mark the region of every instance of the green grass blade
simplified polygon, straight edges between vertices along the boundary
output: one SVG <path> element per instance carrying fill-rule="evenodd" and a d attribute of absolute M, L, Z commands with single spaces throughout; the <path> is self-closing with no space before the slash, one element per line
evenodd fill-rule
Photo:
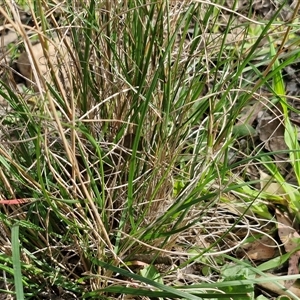
<path fill-rule="evenodd" d="M 24 300 L 24 294 L 22 278 L 21 264 L 20 253 L 19 231 L 19 224 L 15 223 L 12 228 L 12 255 L 13 263 L 14 275 L 14 279 L 16 294 L 17 300 Z"/>

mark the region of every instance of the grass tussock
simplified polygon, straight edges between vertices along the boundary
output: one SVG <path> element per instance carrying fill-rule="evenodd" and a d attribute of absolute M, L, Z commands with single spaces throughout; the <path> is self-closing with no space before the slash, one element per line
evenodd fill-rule
<path fill-rule="evenodd" d="M 0 181 L 0 269 L 3 275 L 0 281 L 0 292 L 7 295 L 7 299 L 44 299 L 58 296 L 62 299 L 124 299 L 126 294 L 135 299 L 218 298 L 225 293 L 227 298 L 253 299 L 258 286 L 263 290 L 271 290 L 265 284 L 269 269 L 281 267 L 274 259 L 279 257 L 278 253 L 266 258 L 271 261 L 269 266 L 257 267 L 246 258 L 255 260 L 242 245 L 267 237 L 273 241 L 276 249 L 283 243 L 283 237 L 276 236 L 277 223 L 282 221 L 279 211 L 289 212 L 298 223 L 299 193 L 294 181 L 299 182 L 299 170 L 297 129 L 289 113 L 299 111 L 289 102 L 295 98 L 285 91 L 285 69 L 295 64 L 299 57 L 297 28 L 298 6 L 291 13 L 284 4 L 271 7 L 272 15 L 267 15 L 251 2 L 241 8 L 238 1 L 209 3 L 205 1 L 111 1 L 19 2 L 20 8 L 28 10 L 27 23 L 19 10 L 7 0 L 0 9 L 2 26 L 14 31 L 17 37 L 13 44 L 1 46 L 1 64 Z M 261 115 L 266 112 L 278 121 L 271 130 Z M 287 290 L 288 296 L 298 299 L 295 290 Z M 285 249 L 285 262 L 292 256 L 292 252 Z M 280 291 L 285 283 L 278 283 Z M 286 180 L 288 171 L 292 180 Z M 266 129 L 270 134 L 262 137 Z"/>

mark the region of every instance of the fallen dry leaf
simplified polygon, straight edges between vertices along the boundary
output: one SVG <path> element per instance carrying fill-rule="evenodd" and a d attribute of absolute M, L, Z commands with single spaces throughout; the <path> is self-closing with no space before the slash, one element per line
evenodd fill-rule
<path fill-rule="evenodd" d="M 278 284 L 283 285 L 284 285 L 284 282 L 283 281 L 279 281 L 277 276 L 274 275 L 269 273 L 264 274 L 271 278 L 275 277 L 274 278 L 274 280 L 269 282 L 258 282 L 257 284 L 261 287 L 270 291 L 278 295 L 284 295 L 291 296 L 290 292 L 291 293 L 292 293 L 298 297 L 300 297 L 300 287 L 298 283 L 297 282 L 293 285 L 290 287 L 288 291 L 283 289 L 278 286 Z M 258 274 L 256 278 L 266 278 L 264 277 L 259 275 Z"/>
<path fill-rule="evenodd" d="M 257 120 L 258 120 L 258 124 L 256 129 L 259 137 L 262 142 L 265 142 L 265 148 L 270 151 L 274 152 L 282 150 L 289 150 L 289 149 L 285 142 L 284 137 L 285 130 L 283 113 L 281 104 L 279 102 L 274 106 L 265 111 L 261 111 L 258 115 Z M 286 161 L 288 157 L 288 153 L 282 153 L 274 155 L 277 162 L 276 164 L 281 168 L 285 168 L 286 164 L 285 159 Z"/>
<path fill-rule="evenodd" d="M 289 259 L 288 275 L 292 275 L 299 274 L 298 263 L 300 256 L 300 252 L 299 250 L 294 253 L 295 249 L 299 247 L 299 242 L 300 236 L 292 226 L 292 223 L 289 217 L 285 216 L 279 209 L 276 209 L 275 212 L 278 223 L 278 234 L 280 239 L 284 246 L 286 253 L 292 253 Z M 285 280 L 285 287 L 288 289 L 293 285 L 296 280 Z"/>
<path fill-rule="evenodd" d="M 45 57 L 45 47 L 40 43 L 31 46 L 32 53 L 30 54 L 26 51 L 22 53 L 17 60 L 16 64 L 18 72 L 26 78 L 27 86 L 32 86 L 31 81 L 35 82 L 36 78 L 34 76 L 34 69 L 32 65 L 31 60 L 35 62 L 39 70 L 40 75 L 44 77 L 47 81 L 51 81 L 53 75 L 51 70 L 56 74 L 57 78 L 62 79 L 61 83 L 62 85 L 66 84 L 69 88 L 69 70 L 67 66 L 71 65 L 71 59 L 69 54 L 67 45 L 71 44 L 70 40 L 67 38 L 60 40 L 57 36 L 52 42 L 48 41 L 48 48 L 47 50 L 48 58 Z M 34 89 L 38 92 L 38 87 L 34 85 Z M 52 70 L 50 66 L 50 65 L 52 65 Z"/>
<path fill-rule="evenodd" d="M 285 129 L 284 127 L 282 118 L 273 114 L 269 115 L 268 111 L 263 113 L 259 114 L 258 119 L 257 132 L 258 130 L 260 140 L 264 142 L 267 141 L 267 142 L 271 140 L 272 138 L 279 137 L 283 138 Z M 266 143 L 266 148 L 271 151 L 276 150 L 280 150 L 281 146 L 279 148 L 276 142 L 272 148 L 272 143 Z M 283 148 L 286 148 L 285 142 L 283 146 Z"/>
<path fill-rule="evenodd" d="M 274 257 L 276 252 L 276 243 L 270 237 L 266 236 L 262 236 L 261 238 L 251 243 L 248 243 L 242 246 L 243 254 L 247 254 L 245 255 L 250 259 L 254 261 L 259 260 L 266 260 L 270 259 Z"/>
<path fill-rule="evenodd" d="M 299 251 L 290 256 L 289 261 L 288 271 L 288 275 L 295 275 L 299 274 L 298 264 L 300 256 Z M 297 279 L 290 279 L 285 281 L 285 287 L 288 289 L 293 285 L 296 280 Z"/>
<path fill-rule="evenodd" d="M 280 195 L 278 196 L 284 195 L 286 194 L 283 188 L 282 189 L 282 185 L 275 181 L 273 177 L 260 170 L 259 169 L 260 179 L 260 184 L 261 190 L 274 195 Z"/>

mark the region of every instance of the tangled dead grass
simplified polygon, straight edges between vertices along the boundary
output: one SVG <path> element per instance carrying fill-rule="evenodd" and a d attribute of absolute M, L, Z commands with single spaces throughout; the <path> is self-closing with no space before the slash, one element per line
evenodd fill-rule
<path fill-rule="evenodd" d="M 4 169 L 0 174 L 2 199 L 28 199 L 27 205 L 1 207 L 1 252 L 10 258 L 11 238 L 10 228 L 15 220 L 22 221 L 22 261 L 33 267 L 23 273 L 25 278 L 41 285 L 44 290 L 33 289 L 41 299 L 46 291 L 49 295 L 75 299 L 88 292 L 98 295 L 105 292 L 97 290 L 117 285 L 145 288 L 146 284 L 121 272 L 125 270 L 138 275 L 152 262 L 156 267 L 156 276 L 161 276 L 166 284 L 215 283 L 220 278 L 221 268 L 228 261 L 224 254 L 240 257 L 249 256 L 249 252 L 240 246 L 256 234 L 261 234 L 276 240 L 269 232 L 271 222 L 245 211 L 250 205 L 247 197 L 261 205 L 266 204 L 257 195 L 251 196 L 240 182 L 247 166 L 243 165 L 236 173 L 222 171 L 231 137 L 222 138 L 231 126 L 230 118 L 242 89 L 235 95 L 233 87 L 225 102 L 222 97 L 230 86 L 229 78 L 235 78 L 229 67 L 236 68 L 246 54 L 239 56 L 235 50 L 246 41 L 233 29 L 224 37 L 224 19 L 230 20 L 232 11 L 228 7 L 219 14 L 212 13 L 221 6 L 206 3 L 190 1 L 166 6 L 166 2 L 135 7 L 113 6 L 109 3 L 97 10 L 84 5 L 81 11 L 72 11 L 73 7 L 63 10 L 62 23 L 67 23 L 61 36 L 62 24 L 42 30 L 46 15 L 56 24 L 45 4 L 45 15 L 33 13 L 33 24 L 30 28 L 38 38 L 33 44 L 27 34 L 28 25 L 21 25 L 13 6 L 7 2 L 10 13 L 6 18 L 23 44 L 24 48 L 16 61 L 18 68 L 9 69 L 26 77 L 27 83 L 18 90 L 11 74 L 1 94 L 13 109 L 2 121 L 3 127 L 0 154 Z M 120 268 L 119 273 L 101 265 L 103 261 Z M 237 7 L 234 16 L 241 16 L 241 7 Z M 13 290 L 13 285 L 5 285 L 6 290 Z M 45 275 L 55 279 L 50 284 Z M 120 292 L 106 294 L 119 297 Z M 239 187 L 235 190 L 230 190 L 233 184 Z M 244 149 L 238 151 L 245 157 Z M 262 21 L 252 20 L 255 25 Z M 58 265 L 61 272 L 55 272 Z M 202 270 L 208 266 L 208 273 Z M 276 242 L 272 247 L 279 248 Z"/>

